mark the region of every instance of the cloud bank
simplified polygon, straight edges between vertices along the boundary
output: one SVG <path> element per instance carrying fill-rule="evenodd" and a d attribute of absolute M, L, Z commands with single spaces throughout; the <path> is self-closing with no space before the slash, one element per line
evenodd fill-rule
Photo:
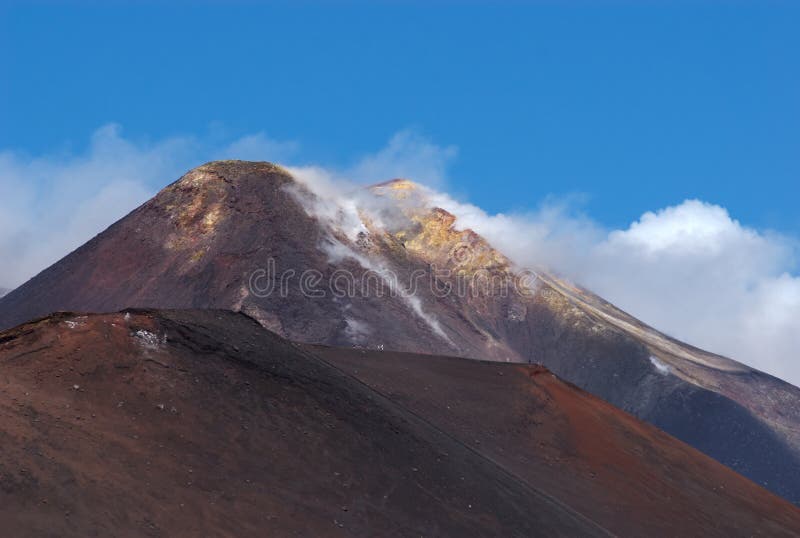
<path fill-rule="evenodd" d="M 456 214 L 458 227 L 472 228 L 523 267 L 548 267 L 589 288 L 645 322 L 683 341 L 734 358 L 800 386 L 800 281 L 796 266 L 797 240 L 741 224 L 722 207 L 701 200 L 688 200 L 646 213 L 623 229 L 608 229 L 592 219 L 573 211 L 569 203 L 547 200 L 528 213 L 491 214 L 446 194 L 449 165 L 457 155 L 457 148 L 439 146 L 412 131 L 401 131 L 382 149 L 338 169 L 295 162 L 292 171 L 322 187 L 342 203 L 357 202 L 358 185 L 405 176 L 439 190 L 432 194 L 436 204 Z M 32 156 L 0 150 L 0 260 L 0 287 L 15 287 L 91 238 L 189 169 L 205 161 L 222 158 L 291 162 L 298 149 L 297 143 L 274 141 L 261 132 L 223 143 L 199 137 L 173 137 L 153 142 L 127 140 L 116 125 L 98 128 L 84 152 Z"/>

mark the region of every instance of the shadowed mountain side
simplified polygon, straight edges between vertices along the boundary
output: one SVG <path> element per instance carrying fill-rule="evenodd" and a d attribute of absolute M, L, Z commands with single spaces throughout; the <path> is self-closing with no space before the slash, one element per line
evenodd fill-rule
<path fill-rule="evenodd" d="M 359 382 L 264 329 L 247 316 L 221 311 L 186 311 L 81 316 L 62 313 L 0 334 L 0 402 L 2 455 L 0 459 L 0 526 L 8 536 L 88 536 L 93 535 L 180 536 L 603 536 L 603 529 Z"/>

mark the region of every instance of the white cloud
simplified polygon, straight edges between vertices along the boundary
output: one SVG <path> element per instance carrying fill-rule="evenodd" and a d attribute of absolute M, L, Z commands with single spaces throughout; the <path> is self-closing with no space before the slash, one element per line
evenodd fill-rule
<path fill-rule="evenodd" d="M 220 151 L 215 153 L 212 158 L 205 160 L 218 160 L 231 159 L 255 161 L 262 161 L 267 160 L 272 162 L 286 159 L 298 151 L 298 143 L 291 141 L 277 141 L 270 138 L 262 132 L 251 135 L 247 135 L 231 143 L 225 148 Z"/>
<path fill-rule="evenodd" d="M 386 147 L 374 154 L 364 156 L 355 164 L 342 174 L 349 179 L 364 183 L 374 183 L 399 178 L 410 179 L 433 187 L 443 187 L 445 183 L 447 167 L 459 152 L 455 146 L 439 146 L 412 130 L 403 130 L 393 136 Z"/>
<path fill-rule="evenodd" d="M 789 238 L 748 228 L 730 217 L 725 208 L 693 200 L 654 213 L 648 213 L 625 230 L 613 231 L 589 253 L 592 271 L 583 271 L 583 282 L 638 317 L 660 329 L 690 343 L 736 359 L 800 385 L 800 278 L 789 273 L 795 268 L 796 243 Z"/>

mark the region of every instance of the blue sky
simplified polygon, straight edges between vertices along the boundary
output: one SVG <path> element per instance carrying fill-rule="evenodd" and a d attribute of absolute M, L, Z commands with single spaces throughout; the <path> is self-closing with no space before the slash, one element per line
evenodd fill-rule
<path fill-rule="evenodd" d="M 457 145 L 458 155 L 451 165 L 452 187 L 490 211 L 528 208 L 547 195 L 578 195 L 585 211 L 609 226 L 624 226 L 646 211 L 697 197 L 727 207 L 733 216 L 751 225 L 800 235 L 800 157 L 800 10 L 785 3 L 753 8 L 757 4 L 712 2 L 700 8 L 679 4 L 618 2 L 595 8 L 575 4 L 563 8 L 551 4 L 453 7 L 346 4 L 329 7 L 304 3 L 302 7 L 242 5 L 233 8 L 210 4 L 200 8 L 117 5 L 111 8 L 12 4 L 0 8 L 0 147 L 34 154 L 82 148 L 94 130 L 112 121 L 121 125 L 128 136 L 141 141 L 186 134 L 225 138 L 263 130 L 271 137 L 298 142 L 299 159 L 344 165 L 361 154 L 377 150 L 398 130 L 411 127 L 441 145 Z"/>
<path fill-rule="evenodd" d="M 800 9 L 787 2 L 595 2 L 508 2 L 501 6 L 409 3 L 302 2 L 302 6 L 248 2 L 233 7 L 207 2 L 191 9 L 186 1 L 166 8 L 150 0 L 138 8 L 120 0 L 67 6 L 68 2 L 0 2 L 0 261 L 0 287 L 15 287 L 92 237 L 193 166 L 221 157 L 271 160 L 294 166 L 298 176 L 375 182 L 402 175 L 434 186 L 442 203 L 458 216 L 457 225 L 476 229 L 521 266 L 547 266 L 593 290 L 648 323 L 687 342 L 735 358 L 800 385 L 800 269 Z"/>

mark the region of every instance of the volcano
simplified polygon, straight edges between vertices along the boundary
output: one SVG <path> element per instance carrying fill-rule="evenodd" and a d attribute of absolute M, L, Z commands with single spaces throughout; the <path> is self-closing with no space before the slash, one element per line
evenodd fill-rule
<path fill-rule="evenodd" d="M 800 391 L 791 385 L 735 361 L 691 347 L 653 329 L 585 289 L 546 270 L 522 271 L 474 231 L 460 228 L 456 217 L 431 203 L 423 188 L 403 179 L 348 193 L 325 190 L 273 163 L 226 161 L 207 164 L 191 171 L 119 222 L 0 300 L 0 328 L 8 328 L 58 310 L 113 312 L 130 307 L 170 309 L 227 309 L 244 313 L 284 338 L 307 344 L 452 356 L 544 366 L 559 377 L 674 436 L 795 504 L 800 502 Z"/>
<path fill-rule="evenodd" d="M 294 344 L 276 335 L 245 314 L 211 310 L 171 311 L 130 310 L 106 315 L 59 313 L 0 333 L 2 452 L 0 459 L 0 518 L 4 535 L 13 536 L 410 536 L 759 536 L 795 536 L 800 526 L 800 510 L 681 442 L 559 379 L 542 367 L 445 357 Z"/>

